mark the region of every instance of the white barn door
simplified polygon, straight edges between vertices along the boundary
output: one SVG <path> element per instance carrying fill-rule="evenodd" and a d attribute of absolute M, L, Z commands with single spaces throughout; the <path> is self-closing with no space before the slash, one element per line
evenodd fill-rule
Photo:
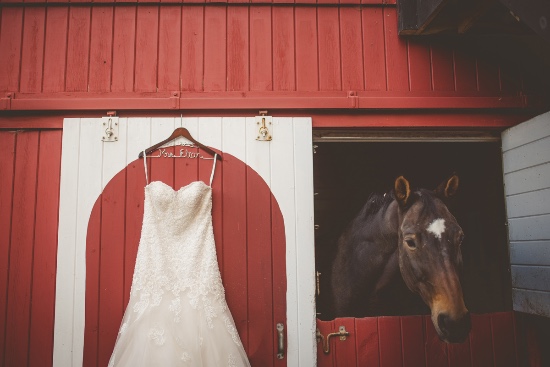
<path fill-rule="evenodd" d="M 100 195 L 119 172 L 135 161 L 140 151 L 166 138 L 179 126 L 186 127 L 196 140 L 241 161 L 261 177 L 277 202 L 284 222 L 284 233 L 286 244 L 286 355 L 284 360 L 288 366 L 314 366 L 316 357 L 315 332 L 313 206 L 312 144 L 311 118 L 274 118 L 270 130 L 274 140 L 267 142 L 257 141 L 258 127 L 254 117 L 204 118 L 118 118 L 118 138 L 116 142 L 102 142 L 105 127 L 101 118 L 70 118 L 64 120 L 61 176 L 55 325 L 54 340 L 54 366 L 81 366 L 83 361 L 85 330 L 87 232 L 93 208 Z M 144 185 L 142 181 L 131 185 Z"/>
<path fill-rule="evenodd" d="M 550 111 L 507 130 L 502 135 L 503 165 L 507 215 L 508 219 L 510 255 L 512 282 L 513 308 L 517 311 L 550 317 Z"/>

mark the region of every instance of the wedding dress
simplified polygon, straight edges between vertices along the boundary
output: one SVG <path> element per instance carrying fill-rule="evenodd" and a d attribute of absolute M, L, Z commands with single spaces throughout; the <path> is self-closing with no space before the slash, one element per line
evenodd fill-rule
<path fill-rule="evenodd" d="M 148 182 L 146 158 L 144 162 L 146 178 L 144 213 L 142 229 L 129 300 L 110 361 L 108 366 L 161 366 L 210 366 L 214 367 L 231 366 L 250 366 L 231 314 L 227 306 L 216 255 L 212 223 L 212 191 L 211 187 L 216 161 L 215 156 L 209 186 L 198 180 L 176 191 L 161 181 Z"/>

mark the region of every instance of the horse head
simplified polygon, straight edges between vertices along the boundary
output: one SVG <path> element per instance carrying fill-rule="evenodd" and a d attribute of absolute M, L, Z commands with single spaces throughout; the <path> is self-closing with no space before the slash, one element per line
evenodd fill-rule
<path fill-rule="evenodd" d="M 469 313 L 464 303 L 459 274 L 462 263 L 461 250 L 461 243 L 464 236 L 462 229 L 444 203 L 457 192 L 459 180 L 458 176 L 453 176 L 442 184 L 434 191 L 427 190 L 411 191 L 409 183 L 403 176 L 396 179 L 394 187 L 394 195 L 398 205 L 398 256 L 399 266 L 403 279 L 410 290 L 419 294 L 425 303 L 430 307 L 432 320 L 440 339 L 449 342 L 461 342 L 465 340 L 471 328 Z"/>

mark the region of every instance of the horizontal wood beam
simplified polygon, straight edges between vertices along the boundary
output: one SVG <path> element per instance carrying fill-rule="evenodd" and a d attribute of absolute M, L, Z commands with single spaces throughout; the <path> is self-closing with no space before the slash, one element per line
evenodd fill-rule
<path fill-rule="evenodd" d="M 531 110 L 486 112 L 466 111 L 384 111 L 380 110 L 372 111 L 330 111 L 313 110 L 309 111 L 299 110 L 268 110 L 273 116 L 290 117 L 312 117 L 313 128 L 328 129 L 393 129 L 443 129 L 477 129 L 502 130 L 532 118 L 541 112 Z M 105 116 L 106 111 L 20 112 L 20 111 L 0 113 L 0 129 L 16 130 L 21 129 L 63 129 L 63 118 L 85 118 Z M 195 110 L 184 114 L 197 117 L 219 116 L 232 117 L 253 116 L 258 111 L 216 110 Z M 180 111 L 117 111 L 119 117 L 180 117 Z"/>
<path fill-rule="evenodd" d="M 8 93 L 0 99 L 0 110 L 9 111 L 126 110 L 206 110 L 269 109 L 319 109 L 323 110 L 336 109 L 350 110 L 361 109 L 389 109 L 393 110 L 408 109 L 504 109 L 540 108 L 550 106 L 550 97 L 543 97 L 508 94 L 497 94 L 445 92 L 363 92 L 347 91 L 349 92 L 212 92 L 196 93 L 192 92 L 152 93 L 37 93 L 30 94 L 20 93 Z"/>

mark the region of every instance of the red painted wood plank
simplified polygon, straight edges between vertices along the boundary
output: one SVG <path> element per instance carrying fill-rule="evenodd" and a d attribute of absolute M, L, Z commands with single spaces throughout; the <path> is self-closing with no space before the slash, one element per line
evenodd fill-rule
<path fill-rule="evenodd" d="M 272 236 L 271 241 L 272 245 L 273 267 L 273 313 L 274 325 L 282 322 L 284 326 L 285 340 L 288 341 L 288 330 L 286 312 L 287 307 L 286 302 L 287 285 L 286 278 L 286 245 L 284 221 L 281 211 L 276 199 L 272 193 L 271 198 L 271 214 Z M 286 359 L 279 359 L 274 355 L 273 366 L 287 367 Z M 285 345 L 285 350 L 288 350 L 288 345 Z"/>
<path fill-rule="evenodd" d="M 356 341 L 357 335 L 355 331 L 355 318 L 336 318 L 334 324 L 335 327 L 333 332 L 339 332 L 341 326 L 345 327 L 346 331 L 351 334 L 344 340 L 340 340 L 340 337 L 336 336 L 330 339 L 335 339 L 335 346 L 334 351 L 331 352 L 337 360 L 338 366 L 360 366 L 357 364 Z"/>
<path fill-rule="evenodd" d="M 25 18 L 23 32 L 23 44 L 21 58 L 21 75 L 25 76 L 21 78 L 20 91 L 32 93 L 41 92 L 42 82 L 44 47 L 45 16 L 46 14 L 45 8 L 35 7 L 25 8 Z"/>
<path fill-rule="evenodd" d="M 409 74 L 410 82 L 410 91 L 428 91 L 432 90 L 432 82 L 430 52 L 430 47 L 426 43 L 413 40 L 409 40 L 408 45 Z"/>
<path fill-rule="evenodd" d="M 114 346 L 125 307 L 123 294 L 124 288 L 124 244 L 125 238 L 123 229 L 125 220 L 125 179 L 118 179 L 114 177 L 105 188 L 101 196 L 101 228 L 100 271 L 99 281 L 100 285 L 99 320 L 99 344 L 98 365 L 103 366 L 107 365 Z M 116 174 L 124 177 L 126 172 L 124 170 Z"/>
<path fill-rule="evenodd" d="M 146 184 L 144 170 L 143 159 L 138 159 L 130 163 L 126 168 L 126 181 L 125 230 L 124 267 L 124 298 L 123 302 L 124 308 L 128 304 L 138 247 L 141 235 L 141 229 L 143 221 L 144 201 L 144 192 Z"/>
<path fill-rule="evenodd" d="M 113 21 L 113 7 L 101 6 L 96 7 L 92 7 L 91 23 L 90 60 L 88 83 L 88 91 L 94 92 L 95 91 L 100 92 L 109 91 L 111 86 L 112 50 L 113 29 L 112 25 Z"/>
<path fill-rule="evenodd" d="M 67 53 L 68 11 L 68 7 L 48 7 L 47 11 L 46 34 L 45 39 L 44 62 L 44 71 L 43 84 L 42 88 L 44 92 L 60 92 L 65 90 L 66 61 Z"/>
<path fill-rule="evenodd" d="M 116 6 L 114 13 L 113 48 L 112 75 L 111 91 L 130 92 L 134 90 L 134 79 L 136 43 L 136 18 L 137 8 L 132 6 Z"/>
<path fill-rule="evenodd" d="M 382 91 L 387 89 L 386 76 L 385 46 L 384 25 L 384 17 L 382 8 L 369 7 L 362 10 L 363 46 L 363 51 L 365 83 L 365 90 L 370 91 Z"/>
<path fill-rule="evenodd" d="M 247 195 L 246 199 L 247 217 L 247 237 L 248 285 L 249 325 L 248 350 L 251 365 L 268 366 L 272 364 L 274 351 L 274 333 L 266 333 L 267 330 L 273 330 L 272 297 L 272 264 L 271 241 L 271 196 L 269 190 L 266 190 L 264 180 L 252 169 L 247 167 Z"/>
<path fill-rule="evenodd" d="M 100 278 L 101 230 L 102 196 L 100 195 L 94 204 L 87 227 L 86 248 L 86 280 L 85 303 L 85 321 L 84 340 L 83 367 L 98 367 L 99 338 L 99 313 L 100 291 Z"/>
<path fill-rule="evenodd" d="M 294 9 L 289 7 L 272 7 L 273 31 L 273 90 L 280 91 L 292 91 L 296 90 L 295 58 L 296 48 L 295 50 L 294 17 Z"/>
<path fill-rule="evenodd" d="M 430 316 L 424 316 L 424 322 L 426 330 L 425 332 L 426 338 L 425 346 L 426 358 L 426 367 L 439 367 L 448 366 L 448 357 L 447 344 L 439 339 L 432 322 Z"/>
<path fill-rule="evenodd" d="M 509 64 L 504 63 L 500 65 L 500 79 L 501 91 L 506 92 L 511 92 L 515 91 L 522 90 L 522 86 L 520 70 L 518 66 L 519 65 Z"/>
<path fill-rule="evenodd" d="M 9 260 L 9 271 L 7 309 L 7 318 L 5 334 L 5 365 L 10 366 L 24 366 L 28 363 L 30 315 L 33 254 L 36 198 L 36 179 L 38 160 L 39 132 L 24 132 L 17 135 L 15 167 L 13 188 L 12 219 Z"/>
<path fill-rule="evenodd" d="M 341 62 L 342 66 L 342 90 L 349 91 L 364 90 L 363 62 L 361 32 L 361 12 L 356 8 L 348 8 L 344 7 L 340 9 L 340 40 L 342 47 L 342 58 Z"/>
<path fill-rule="evenodd" d="M 363 366 L 376 367 L 380 366 L 379 343 L 378 322 L 378 318 L 372 317 L 360 318 L 356 319 L 356 325 L 355 329 L 356 333 L 356 342 L 357 366 Z"/>
<path fill-rule="evenodd" d="M 340 50 L 340 43 L 338 15 L 338 9 L 331 7 L 322 7 L 317 9 L 318 23 L 319 82 L 320 90 L 342 90 Z"/>
<path fill-rule="evenodd" d="M 196 6 L 192 6 L 182 8 L 182 44 L 181 67 L 181 91 L 201 91 L 204 89 L 203 82 L 203 74 L 204 70 L 203 65 L 204 53 L 203 55 L 204 39 L 204 7 Z"/>
<path fill-rule="evenodd" d="M 272 41 L 271 26 L 272 22 L 271 11 L 271 7 L 263 6 L 250 6 L 250 34 L 254 35 L 250 39 L 250 91 L 269 91 L 273 90 L 273 83 L 272 79 L 273 75 L 272 58 Z"/>
<path fill-rule="evenodd" d="M 227 7 L 227 14 L 227 90 L 232 91 L 245 91 L 249 90 L 249 7 Z"/>
<path fill-rule="evenodd" d="M 477 72 L 478 90 L 485 92 L 495 92 L 500 91 L 499 69 L 497 65 L 481 57 L 477 59 Z"/>
<path fill-rule="evenodd" d="M 332 337 L 329 341 L 329 351 L 332 351 L 332 353 L 325 354 L 323 350 L 327 335 L 334 332 L 335 325 L 334 321 L 322 321 L 317 319 L 317 330 L 320 332 L 324 339 L 317 339 L 317 367 L 335 367 L 337 366 L 335 358 L 335 354 L 333 353 L 335 347 L 335 342 Z"/>
<path fill-rule="evenodd" d="M 223 256 L 223 270 L 222 277 L 226 293 L 226 300 L 230 309 L 242 342 L 248 353 L 248 310 L 246 258 L 247 254 L 247 224 L 246 219 L 247 215 L 245 203 L 246 199 L 246 167 L 241 161 L 225 152 L 223 164 L 225 169 L 221 184 L 224 191 L 222 206 Z"/>
<path fill-rule="evenodd" d="M 53 342 L 55 303 L 56 268 L 57 254 L 57 238 L 61 157 L 62 131 L 40 131 L 39 162 L 37 177 L 36 202 L 36 218 L 40 218 L 35 225 L 34 240 L 32 290 L 31 323 L 29 339 L 29 366 L 43 366 L 50 365 L 53 358 Z"/>
<path fill-rule="evenodd" d="M 379 345 L 380 355 L 380 366 L 402 366 L 402 351 L 401 328 L 399 317 L 379 317 L 378 320 Z"/>
<path fill-rule="evenodd" d="M 136 91 L 153 92 L 157 90 L 158 46 L 159 16 L 159 6 L 137 6 L 136 51 L 134 90 Z"/>
<path fill-rule="evenodd" d="M 204 91 L 226 91 L 226 8 L 221 6 L 209 6 L 204 9 L 205 34 L 204 37 Z"/>
<path fill-rule="evenodd" d="M 402 341 L 403 365 L 405 367 L 425 366 L 424 339 L 425 341 L 424 333 L 423 316 L 400 316 L 401 325 Z"/>
<path fill-rule="evenodd" d="M 455 91 L 453 50 L 444 45 L 436 44 L 432 44 L 431 49 L 432 78 L 433 88 L 434 91 Z"/>
<path fill-rule="evenodd" d="M 180 91 L 180 74 L 181 36 L 181 8 L 177 7 L 175 8 L 171 7 L 160 7 L 159 20 L 159 39 L 158 72 L 158 91 Z"/>
<path fill-rule="evenodd" d="M 491 323 L 490 314 L 484 314 L 480 315 L 476 314 L 471 315 L 472 328 L 470 336 L 471 363 L 472 367 L 493 366 L 493 353 L 491 329 Z"/>
<path fill-rule="evenodd" d="M 296 7 L 295 14 L 296 43 L 295 47 L 296 57 L 296 89 L 299 91 L 315 91 L 319 90 L 319 67 L 318 63 L 317 34 L 317 24 L 316 9 L 312 7 Z"/>
<path fill-rule="evenodd" d="M 0 51 L 0 66 L 0 91 L 19 91 L 20 68 L 23 19 L 23 7 L 5 7 L 1 9 L 2 21 L 0 25 Z"/>
<path fill-rule="evenodd" d="M 477 85 L 476 62 L 475 57 L 469 53 L 464 50 L 455 50 L 454 56 L 455 64 L 454 68 L 455 76 L 455 81 L 456 91 L 461 92 L 468 92 L 477 91 Z"/>
<path fill-rule="evenodd" d="M 387 89 L 391 91 L 404 91 L 409 90 L 409 83 L 408 62 L 406 41 L 397 35 L 397 16 L 395 8 L 384 8 L 383 12 L 384 16 L 385 51 L 386 61 Z"/>
<path fill-rule="evenodd" d="M 0 362 L 4 366 L 5 344 L 6 346 L 5 333 L 7 320 L 6 315 L 8 300 L 8 287 L 10 263 L 9 258 L 11 242 L 10 243 L 12 220 L 13 186 L 15 165 L 16 133 L 9 131 L 0 131 L 0 156 L 3 157 L 0 161 L 0 192 L 0 292 L 1 296 L 0 309 L 0 351 L 2 355 Z"/>
<path fill-rule="evenodd" d="M 517 366 L 516 353 L 516 347 L 514 337 L 514 323 L 513 314 L 510 312 L 502 312 L 498 313 L 492 313 L 491 318 L 492 331 L 494 354 L 494 365 L 500 367 Z"/>
<path fill-rule="evenodd" d="M 470 341 L 468 338 L 465 342 L 458 344 L 448 344 L 449 364 L 450 367 L 464 367 L 472 365 L 471 356 L 470 345 Z"/>
<path fill-rule="evenodd" d="M 89 54 L 90 46 L 91 10 L 89 7 L 80 7 L 71 7 L 69 11 L 69 23 L 68 28 L 69 36 L 67 40 L 67 48 L 72 51 L 67 53 L 66 88 L 66 92 L 79 91 L 87 91 L 88 83 Z"/>

